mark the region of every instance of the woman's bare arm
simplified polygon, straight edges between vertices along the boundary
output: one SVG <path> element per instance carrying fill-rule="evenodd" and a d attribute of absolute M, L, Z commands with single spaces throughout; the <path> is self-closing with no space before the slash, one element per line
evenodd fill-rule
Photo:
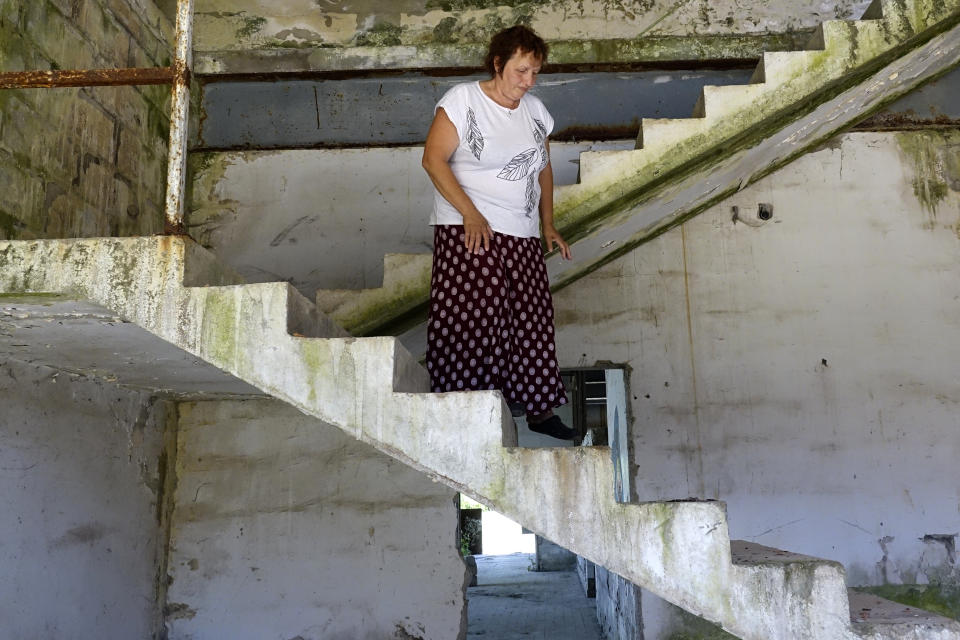
<path fill-rule="evenodd" d="M 476 207 L 457 180 L 450 167 L 449 160 L 459 144 L 459 137 L 456 129 L 441 106 L 437 111 L 427 136 L 421 164 L 440 194 L 462 215 L 464 223 L 464 241 L 468 252 L 478 252 L 480 248 L 489 249 L 492 231 L 487 221 Z"/>
<path fill-rule="evenodd" d="M 539 209 L 542 232 L 548 251 L 553 250 L 555 246 L 559 248 L 561 254 L 564 259 L 571 259 L 571 254 L 569 246 L 554 226 L 553 215 L 553 177 L 552 166 L 549 160 L 546 166 L 540 173 L 538 179 L 541 190 Z M 549 159 L 549 139 L 545 143 Z"/>

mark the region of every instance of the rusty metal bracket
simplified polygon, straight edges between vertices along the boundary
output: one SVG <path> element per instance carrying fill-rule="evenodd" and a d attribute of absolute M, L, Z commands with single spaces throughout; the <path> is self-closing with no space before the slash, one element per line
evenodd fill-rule
<path fill-rule="evenodd" d="M 111 86 L 153 85 L 172 84 L 175 70 L 171 67 L 158 67 L 156 68 L 134 68 L 112 69 L 37 71 L 0 72 L 0 89 L 57 88 L 78 87 Z"/>
<path fill-rule="evenodd" d="M 173 82 L 171 108 L 165 208 L 165 233 L 170 234 L 185 234 L 184 215 L 185 183 L 190 97 L 190 83 L 192 59 L 193 0 L 178 0 L 177 9 L 175 55 L 173 67 Z"/>

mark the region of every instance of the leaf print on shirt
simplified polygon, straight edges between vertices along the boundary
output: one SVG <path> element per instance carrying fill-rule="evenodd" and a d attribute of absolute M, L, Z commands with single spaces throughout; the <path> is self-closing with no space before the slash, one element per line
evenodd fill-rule
<path fill-rule="evenodd" d="M 538 144 L 541 156 L 541 162 L 539 167 L 539 171 L 545 169 L 549 161 L 549 159 L 545 143 L 546 135 L 546 127 L 540 119 L 533 118 L 536 127 L 533 131 L 533 135 L 535 140 Z"/>
<path fill-rule="evenodd" d="M 466 139 L 471 151 L 478 161 L 480 159 L 485 143 L 482 133 L 477 124 L 475 112 L 469 106 L 467 109 L 467 130 Z"/>
<path fill-rule="evenodd" d="M 497 177 L 509 181 L 517 181 L 526 177 L 530 173 L 530 169 L 536 160 L 538 152 L 536 148 L 530 148 L 514 156 L 500 172 Z"/>
<path fill-rule="evenodd" d="M 536 188 L 537 180 L 537 173 L 533 172 L 527 177 L 526 194 L 526 201 L 525 212 L 527 217 L 530 218 L 539 201 L 538 192 Z"/>

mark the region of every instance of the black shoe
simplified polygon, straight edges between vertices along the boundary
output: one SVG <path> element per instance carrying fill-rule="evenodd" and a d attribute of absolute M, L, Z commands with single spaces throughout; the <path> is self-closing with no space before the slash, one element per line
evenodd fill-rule
<path fill-rule="evenodd" d="M 523 417 L 526 413 L 526 408 L 525 404 L 521 403 L 507 403 L 510 410 L 512 417 L 516 418 L 519 417 Z"/>
<path fill-rule="evenodd" d="M 564 425 L 561 419 L 557 415 L 553 415 L 544 420 L 536 423 L 528 423 L 528 428 L 532 431 L 543 434 L 562 440 L 575 440 L 578 435 L 576 431 Z"/>

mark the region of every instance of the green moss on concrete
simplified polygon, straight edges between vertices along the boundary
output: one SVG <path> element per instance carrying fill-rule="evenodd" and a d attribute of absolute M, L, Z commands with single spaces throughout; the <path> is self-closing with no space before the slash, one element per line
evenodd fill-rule
<path fill-rule="evenodd" d="M 524 8 L 528 6 L 541 6 L 557 4 L 556 0 L 427 0 L 426 7 L 429 10 L 433 10 L 438 9 L 449 12 L 457 12 L 472 9 L 494 9 L 500 7 L 505 7 Z"/>
<path fill-rule="evenodd" d="M 185 218 L 195 240 L 203 246 L 211 247 L 210 234 L 213 230 L 207 225 L 222 217 L 236 213 L 236 202 L 232 200 L 225 200 L 216 197 L 216 189 L 223 181 L 228 168 L 234 164 L 235 153 L 211 152 L 198 152 L 189 154 L 187 160 L 187 173 L 185 195 Z"/>
<path fill-rule="evenodd" d="M 225 370 L 232 371 L 232 367 L 237 351 L 238 320 L 239 300 L 233 289 L 221 289 L 211 288 L 207 290 L 202 311 L 201 342 L 205 359 Z"/>
<path fill-rule="evenodd" d="M 112 289 L 123 294 L 133 291 L 137 274 L 138 256 L 130 252 L 120 243 L 109 244 L 107 249 L 111 255 L 109 279 Z"/>
<path fill-rule="evenodd" d="M 459 21 L 453 17 L 444 17 L 433 29 L 433 40 L 440 43 L 453 43 L 457 42 L 456 26 Z"/>
<path fill-rule="evenodd" d="M 856 590 L 890 600 L 908 606 L 933 612 L 960 621 L 960 585 L 949 586 L 941 585 L 889 585 L 858 587 Z"/>
<path fill-rule="evenodd" d="M 356 41 L 357 46 L 385 47 L 392 46 L 400 46 L 403 42 L 404 27 L 387 22 L 378 22 L 369 30 L 358 34 Z"/>
<path fill-rule="evenodd" d="M 236 29 L 235 35 L 238 40 L 243 40 L 251 37 L 260 32 L 267 21 L 266 17 L 242 15 L 240 19 L 242 25 Z"/>
<path fill-rule="evenodd" d="M 0 299 L 15 299 L 19 301 L 29 302 L 30 301 L 44 301 L 48 302 L 55 299 L 65 298 L 65 295 L 58 293 L 20 293 L 0 292 Z"/>
<path fill-rule="evenodd" d="M 960 182 L 960 152 L 955 149 L 960 140 L 960 134 L 932 131 L 918 131 L 916 132 L 901 132 L 896 135 L 896 141 L 903 155 L 912 165 L 914 177 L 912 181 L 913 191 L 921 205 L 932 216 L 936 215 L 939 206 L 951 189 L 947 179 Z"/>
<path fill-rule="evenodd" d="M 0 239 L 11 240 L 19 238 L 19 228 L 23 225 L 18 219 L 2 210 L 0 210 Z"/>
<path fill-rule="evenodd" d="M 262 48 L 295 49 L 299 50 L 306 49 L 311 49 L 319 46 L 323 46 L 321 42 L 306 40 L 301 41 L 291 40 L 283 40 L 273 39 L 259 47 Z"/>
<path fill-rule="evenodd" d="M 147 109 L 147 132 L 151 137 L 165 140 L 169 139 L 169 130 L 170 126 L 169 115 L 150 101 L 145 101 Z"/>
<path fill-rule="evenodd" d="M 300 352 L 303 363 L 309 373 L 308 379 L 321 379 L 330 368 L 330 353 L 326 346 L 315 340 L 300 342 Z M 306 403 L 311 406 L 316 406 L 318 400 L 316 385 L 310 384 Z M 343 372 L 340 379 L 353 380 L 354 376 L 347 372 Z"/>

